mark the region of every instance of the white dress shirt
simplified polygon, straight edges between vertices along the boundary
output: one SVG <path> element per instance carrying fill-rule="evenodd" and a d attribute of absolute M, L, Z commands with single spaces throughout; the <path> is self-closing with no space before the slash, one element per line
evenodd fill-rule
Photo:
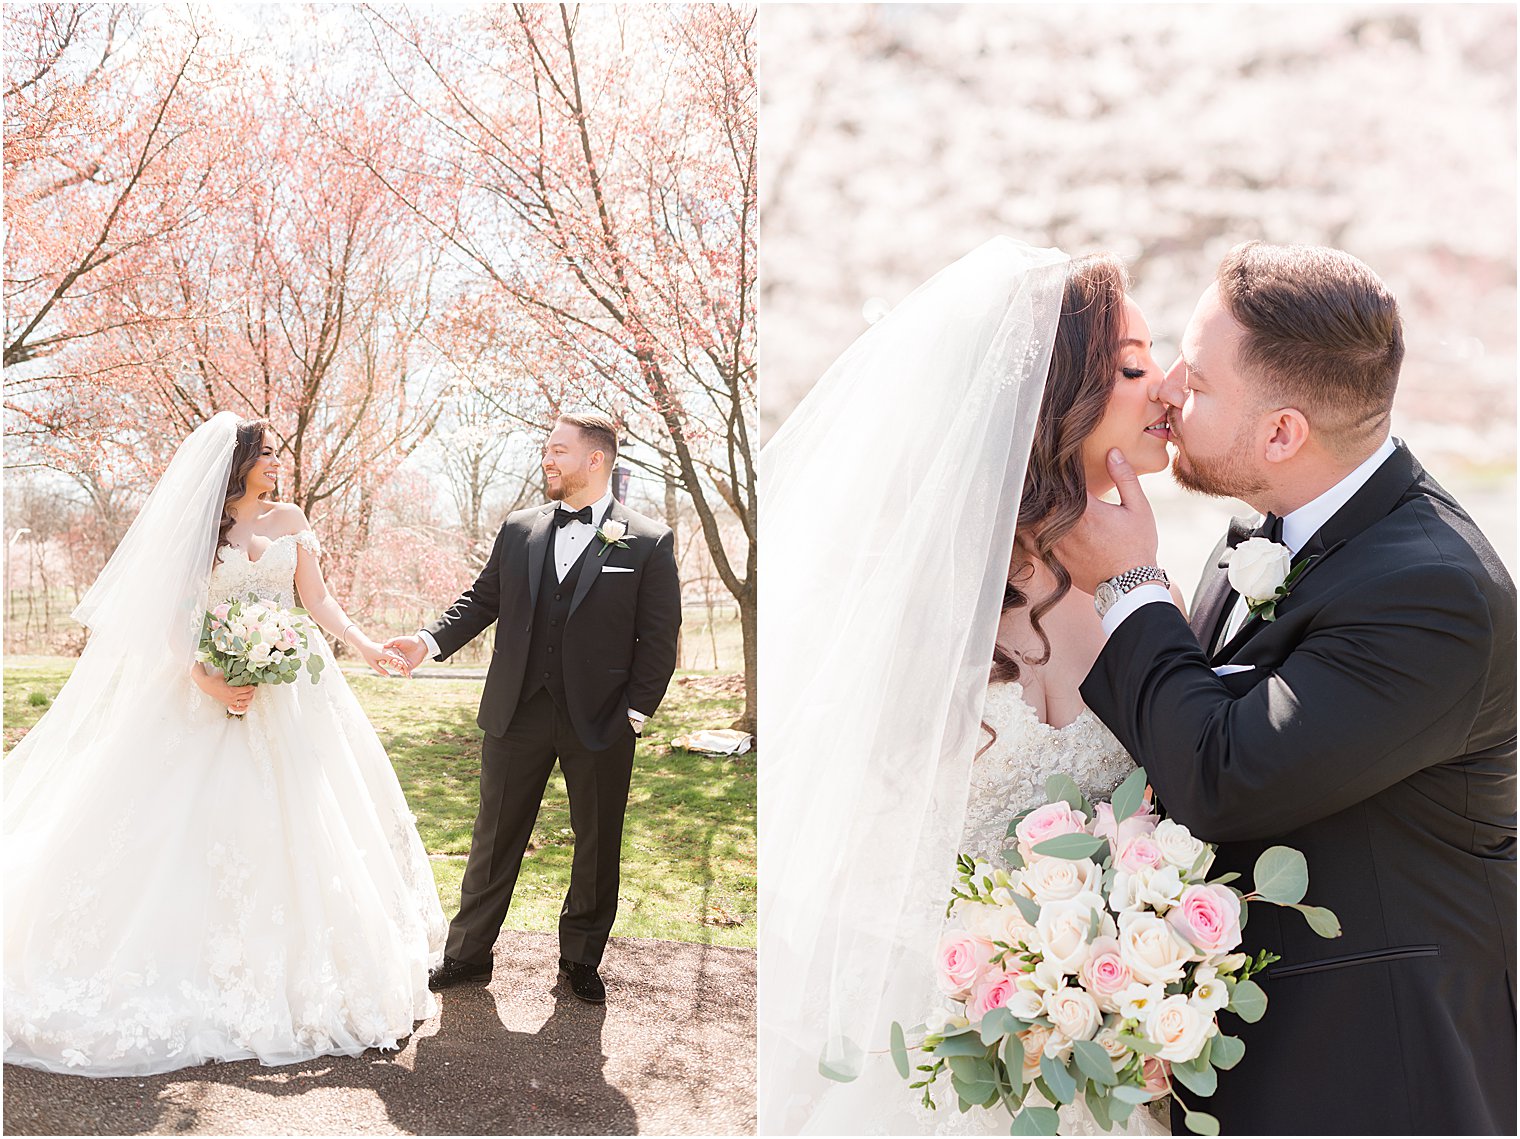
<path fill-rule="evenodd" d="M 557 579 L 562 582 L 581 554 L 591 543 L 613 500 L 611 485 L 591 507 L 592 524 L 578 520 L 554 526 L 552 536 L 554 561 Z M 427 648 L 427 660 L 439 656 L 439 647 L 431 634 L 423 628 L 417 634 Z M 640 732 L 647 716 L 630 708 L 628 716 L 636 732 Z M 569 510 L 561 502 L 557 510 Z"/>
<path fill-rule="evenodd" d="M 1308 503 L 1283 517 L 1283 542 L 1295 556 L 1308 541 L 1372 476 L 1395 451 L 1394 440 L 1389 436 L 1370 457 L 1332 487 Z M 1110 636 L 1127 617 L 1144 605 L 1156 602 L 1173 603 L 1171 592 L 1158 584 L 1146 583 L 1128 592 L 1101 618 L 1105 636 Z M 1248 610 L 1245 598 L 1237 596 L 1222 643 L 1228 642 L 1245 622 Z"/>

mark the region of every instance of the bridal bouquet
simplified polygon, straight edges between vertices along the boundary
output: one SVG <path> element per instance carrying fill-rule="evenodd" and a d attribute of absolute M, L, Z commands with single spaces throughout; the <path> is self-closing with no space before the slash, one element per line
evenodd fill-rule
<path fill-rule="evenodd" d="M 1265 1015 L 1268 997 L 1252 977 L 1279 958 L 1263 950 L 1254 959 L 1237 951 L 1250 902 L 1268 902 L 1298 909 L 1321 937 L 1340 936 L 1338 920 L 1328 909 L 1302 905 L 1309 878 L 1302 854 L 1281 845 L 1265 851 L 1254 866 L 1255 889 L 1244 894 L 1230 884 L 1239 874 L 1207 879 L 1216 851 L 1175 821 L 1158 817 L 1146 800 L 1143 768 L 1126 779 L 1108 803 L 1090 804 L 1069 777 L 1057 774 L 1046 786 L 1048 801 L 1013 818 L 1006 870 L 961 856 L 949 911 L 955 923 L 941 939 L 936 960 L 939 987 L 951 1003 L 909 1034 L 894 1022 L 890 1039 L 894 1065 L 933 1108 L 932 1087 L 947 1069 L 961 1109 L 1002 1106 L 1013 1116 L 1012 1135 L 1055 1135 L 1059 1122 L 1057 1106 L 1083 1099 L 1101 1129 L 1124 1123 L 1139 1105 L 1173 1096 L 1185 1110 L 1185 1125 L 1196 1134 L 1219 1134 L 1217 1119 L 1184 1103 L 1178 1087 L 1205 1098 L 1216 1089 L 1217 1071 L 1240 1063 L 1246 1045 L 1221 1031 L 1216 1015 L 1224 1009 L 1251 1023 Z M 910 1048 L 922 1052 L 925 1062 L 910 1066 Z"/>
<path fill-rule="evenodd" d="M 219 667 L 228 683 L 234 686 L 293 683 L 304 669 L 315 684 L 326 661 L 310 647 L 317 634 L 304 609 L 286 609 L 268 600 L 252 598 L 220 604 L 205 615 L 197 660 Z"/>

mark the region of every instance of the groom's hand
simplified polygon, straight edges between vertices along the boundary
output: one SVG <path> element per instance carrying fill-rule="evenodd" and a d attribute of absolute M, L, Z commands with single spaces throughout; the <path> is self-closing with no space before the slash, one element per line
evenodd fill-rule
<path fill-rule="evenodd" d="M 392 638 L 386 642 L 383 648 L 401 661 L 404 666 L 404 674 L 409 678 L 414 669 L 423 663 L 427 654 L 426 645 L 419 636 L 411 635 Z"/>
<path fill-rule="evenodd" d="M 1119 449 L 1111 449 L 1107 457 L 1107 468 L 1119 492 L 1120 504 L 1113 504 L 1089 494 L 1087 509 L 1075 527 L 1056 545 L 1056 553 L 1070 574 L 1076 587 L 1091 595 L 1098 584 L 1133 568 L 1156 564 L 1158 543 L 1154 514 L 1134 472 Z"/>

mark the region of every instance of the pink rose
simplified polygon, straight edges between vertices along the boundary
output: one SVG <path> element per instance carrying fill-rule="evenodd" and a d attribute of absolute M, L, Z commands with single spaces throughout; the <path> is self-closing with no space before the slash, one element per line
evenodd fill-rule
<path fill-rule="evenodd" d="M 1090 955 L 1079 971 L 1079 978 L 1083 986 L 1096 1000 L 1100 1009 L 1105 1012 L 1118 1012 L 1115 996 L 1129 986 L 1133 980 L 1130 968 L 1123 960 L 1117 938 L 1100 938 L 1092 941 Z"/>
<path fill-rule="evenodd" d="M 1145 1059 L 1142 1071 L 1144 1082 L 1144 1090 L 1154 1095 L 1165 1094 L 1169 1089 L 1169 1066 L 1167 1062 L 1152 1056 Z"/>
<path fill-rule="evenodd" d="M 989 940 L 961 931 L 946 932 L 941 939 L 936 957 L 939 988 L 943 992 L 955 1000 L 965 1000 L 980 976 L 995 948 Z"/>
<path fill-rule="evenodd" d="M 978 1023 L 990 1010 L 1005 1006 L 1015 991 L 1020 974 L 993 969 L 976 982 L 966 1006 L 966 1017 L 973 1023 Z"/>
<path fill-rule="evenodd" d="M 1056 802 L 1039 807 L 1020 821 L 1015 829 L 1020 851 L 1027 860 L 1031 855 L 1033 847 L 1051 838 L 1070 833 L 1086 833 L 1087 818 L 1083 812 L 1073 810 L 1066 802 Z"/>
<path fill-rule="evenodd" d="M 1121 870 L 1131 874 L 1144 867 L 1155 868 L 1160 866 L 1163 860 L 1162 852 L 1148 834 L 1138 834 L 1128 839 L 1119 849 L 1114 864 Z"/>
<path fill-rule="evenodd" d="M 1105 802 L 1097 804 L 1095 823 L 1092 833 L 1097 837 L 1108 839 L 1111 848 L 1120 848 L 1134 837 L 1152 834 L 1159 821 L 1149 802 L 1144 802 L 1139 810 L 1116 828 L 1114 821 L 1112 803 Z"/>
<path fill-rule="evenodd" d="M 1240 901 L 1237 895 L 1225 885 L 1195 885 L 1187 888 L 1166 919 L 1177 933 L 1204 954 L 1226 953 L 1239 945 L 1242 937 L 1240 925 Z"/>
<path fill-rule="evenodd" d="M 224 621 L 229 617 L 231 607 L 230 603 L 224 603 L 214 608 L 212 612 L 214 617 Z"/>

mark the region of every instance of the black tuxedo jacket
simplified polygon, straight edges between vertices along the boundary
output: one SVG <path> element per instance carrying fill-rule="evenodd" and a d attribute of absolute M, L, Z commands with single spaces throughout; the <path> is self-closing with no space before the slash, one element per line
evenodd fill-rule
<path fill-rule="evenodd" d="M 1249 905 L 1245 949 L 1269 948 L 1283 957 L 1262 979 L 1270 1008 L 1255 1026 L 1224 1015 L 1220 1024 L 1248 1044 L 1244 1061 L 1221 1075 L 1217 1094 L 1199 1106 L 1219 1117 L 1225 1133 L 1514 1134 L 1516 1098 L 1515 931 L 1516 873 L 1516 613 L 1514 584 L 1494 551 L 1466 514 L 1402 445 L 1294 559 L 1317 555 L 1268 623 L 1254 617 L 1212 658 L 1205 653 L 1234 597 L 1215 555 L 1200 586 L 1192 629 L 1173 605 L 1146 604 L 1117 627 L 1082 686 L 1083 698 L 1144 767 L 1167 813 L 1220 848 L 1215 872 L 1250 872 L 1259 852 L 1276 843 L 1298 848 L 1309 860 L 1308 902 L 1334 909 L 1345 931 L 1339 940 L 1320 939 L 1298 913 L 1260 902 Z M 1220 677 L 1210 667 L 1226 663 L 1251 667 Z"/>
<path fill-rule="evenodd" d="M 600 751 L 631 731 L 626 716 L 630 708 L 652 716 L 662 699 L 675 668 L 681 601 L 671 529 L 614 501 L 605 518 L 626 525 L 625 547 L 604 548 L 597 538 L 572 574 L 576 581 L 565 631 L 563 669 L 569 716 L 579 738 L 587 748 Z M 522 696 L 534 614 L 557 507 L 556 502 L 515 512 L 506 519 L 481 575 L 428 630 L 439 646 L 438 660 L 445 660 L 495 621 L 494 645 L 477 724 L 489 735 L 504 736 Z"/>

